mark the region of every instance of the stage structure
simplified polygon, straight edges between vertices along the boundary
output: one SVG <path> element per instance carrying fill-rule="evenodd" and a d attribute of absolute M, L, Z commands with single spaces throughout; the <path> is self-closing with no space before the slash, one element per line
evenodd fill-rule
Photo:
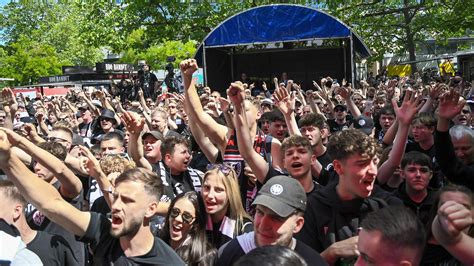
<path fill-rule="evenodd" d="M 278 4 L 257 7 L 244 11 L 233 16 L 224 21 L 207 35 L 202 42 L 195 56 L 200 67 L 203 67 L 205 84 L 216 90 L 224 91 L 231 81 L 240 79 L 240 75 L 244 72 L 253 80 L 258 82 L 265 81 L 271 86 L 272 77 L 280 77 L 281 72 L 287 72 L 289 78 L 301 82 L 304 89 L 311 89 L 312 80 L 327 76 L 335 77 L 340 80 L 344 79 L 354 82 L 356 75 L 356 60 L 370 57 L 370 51 L 359 36 L 346 25 L 334 17 L 314 8 L 297 5 Z"/>

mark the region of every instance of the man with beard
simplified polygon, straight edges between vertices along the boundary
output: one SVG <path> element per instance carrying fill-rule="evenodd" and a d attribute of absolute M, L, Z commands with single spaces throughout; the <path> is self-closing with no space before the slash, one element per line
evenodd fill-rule
<path fill-rule="evenodd" d="M 82 184 L 79 178 L 63 163 L 67 155 L 67 149 L 57 142 L 42 142 L 38 146 L 13 131 L 1 128 L 1 133 L 4 138 L 7 138 L 8 144 L 20 149 L 31 156 L 34 161 L 34 174 L 29 169 L 15 173 L 25 178 L 26 182 L 34 183 L 38 180 L 47 183 L 64 202 L 69 208 L 78 210 L 81 206 L 82 197 L 81 196 Z M 57 221 L 49 219 L 41 209 L 33 202 L 29 202 L 25 210 L 25 217 L 31 229 L 39 231 L 44 231 L 48 233 L 60 235 L 64 237 L 72 249 L 78 265 L 83 265 L 85 257 L 83 244 L 75 240 L 74 235 L 64 229 Z M 3 169 L 8 178 L 12 178 L 11 173 Z M 9 154 L 17 154 L 13 149 L 8 151 Z M 20 160 L 22 168 L 27 168 Z M 13 156 L 17 159 L 19 157 Z M 1 162 L 5 164 L 8 162 Z M 22 195 L 26 197 L 23 192 Z"/>
<path fill-rule="evenodd" d="M 152 235 L 148 223 L 158 207 L 162 191 L 162 185 L 160 179 L 154 174 L 146 169 L 138 168 L 128 170 L 121 174 L 115 181 L 115 186 L 113 190 L 112 217 L 111 221 L 105 216 L 99 213 L 81 212 L 65 201 L 54 187 L 34 175 L 11 151 L 11 144 L 3 129 L 0 133 L 0 167 L 17 187 L 24 197 L 31 202 L 46 216 L 77 236 L 83 241 L 91 244 L 91 248 L 94 254 L 94 262 L 98 265 L 139 265 L 144 264 L 167 265 L 185 265 L 174 251 L 162 241 Z"/>
<path fill-rule="evenodd" d="M 302 186 L 295 180 L 286 176 L 275 176 L 264 185 L 259 192 L 253 203 L 256 207 L 256 213 L 254 219 L 254 232 L 243 234 L 232 240 L 220 248 L 219 253 L 218 265 L 231 265 L 241 257 L 255 248 L 270 245 L 277 245 L 287 247 L 292 249 L 304 259 L 308 265 L 327 265 L 320 255 L 305 244 L 293 238 L 293 235 L 300 231 L 304 223 L 303 217 L 306 207 L 306 196 Z"/>

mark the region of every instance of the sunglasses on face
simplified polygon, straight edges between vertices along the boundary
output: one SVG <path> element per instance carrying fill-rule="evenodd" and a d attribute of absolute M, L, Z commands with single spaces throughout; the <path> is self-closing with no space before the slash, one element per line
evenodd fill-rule
<path fill-rule="evenodd" d="M 467 114 L 471 112 L 470 111 L 466 109 L 464 109 L 461 111 L 463 114 Z"/>
<path fill-rule="evenodd" d="M 48 137 L 47 136 L 46 141 L 51 142 L 65 142 L 69 143 L 70 141 L 67 140 L 62 138 L 56 137 Z"/>
<path fill-rule="evenodd" d="M 335 108 L 335 112 L 344 112 L 345 110 L 341 108 L 337 108 L 336 110 Z"/>
<path fill-rule="evenodd" d="M 181 215 L 183 222 L 185 222 L 187 224 L 191 224 L 193 221 L 195 217 L 194 217 L 189 213 L 185 211 L 181 212 L 181 211 L 179 208 L 175 207 L 173 208 L 172 208 L 170 213 L 170 217 L 174 219 Z"/>
<path fill-rule="evenodd" d="M 108 154 L 104 154 L 103 157 L 103 158 L 108 157 L 112 157 L 110 158 L 116 157 L 125 159 L 129 161 L 131 161 L 131 160 L 130 156 L 126 153 L 112 153 Z"/>

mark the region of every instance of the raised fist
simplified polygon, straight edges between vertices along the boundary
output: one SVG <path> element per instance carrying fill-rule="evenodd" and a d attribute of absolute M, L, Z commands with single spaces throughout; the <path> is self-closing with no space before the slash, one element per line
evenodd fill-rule
<path fill-rule="evenodd" d="M 194 59 L 186 59 L 181 62 L 179 66 L 183 76 L 191 77 L 194 72 L 198 70 L 198 66 L 196 60 Z"/>

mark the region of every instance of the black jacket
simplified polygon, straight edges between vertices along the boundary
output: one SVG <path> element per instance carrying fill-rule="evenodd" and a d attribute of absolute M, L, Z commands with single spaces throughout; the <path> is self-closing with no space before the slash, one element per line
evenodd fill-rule
<path fill-rule="evenodd" d="M 390 195 L 382 194 L 388 201 L 378 196 L 372 195 L 368 198 L 364 199 L 356 199 L 348 201 L 342 201 L 339 197 L 336 191 L 337 183 L 330 182 L 327 186 L 322 188 L 309 198 L 304 218 L 305 222 L 303 228 L 295 237 L 300 240 L 320 253 L 335 242 L 347 239 L 357 235 L 361 220 L 370 212 L 385 207 L 390 201 L 390 205 L 395 204 L 402 204 L 399 200 Z"/>
<path fill-rule="evenodd" d="M 406 183 L 404 183 L 399 186 L 398 190 L 394 191 L 393 195 L 403 201 L 404 205 L 413 211 L 425 226 L 429 221 L 429 215 L 432 207 L 435 202 L 437 195 L 437 191 L 432 189 L 428 188 L 428 193 L 426 197 L 422 202 L 418 203 L 415 202 L 410 198 L 405 189 Z"/>

